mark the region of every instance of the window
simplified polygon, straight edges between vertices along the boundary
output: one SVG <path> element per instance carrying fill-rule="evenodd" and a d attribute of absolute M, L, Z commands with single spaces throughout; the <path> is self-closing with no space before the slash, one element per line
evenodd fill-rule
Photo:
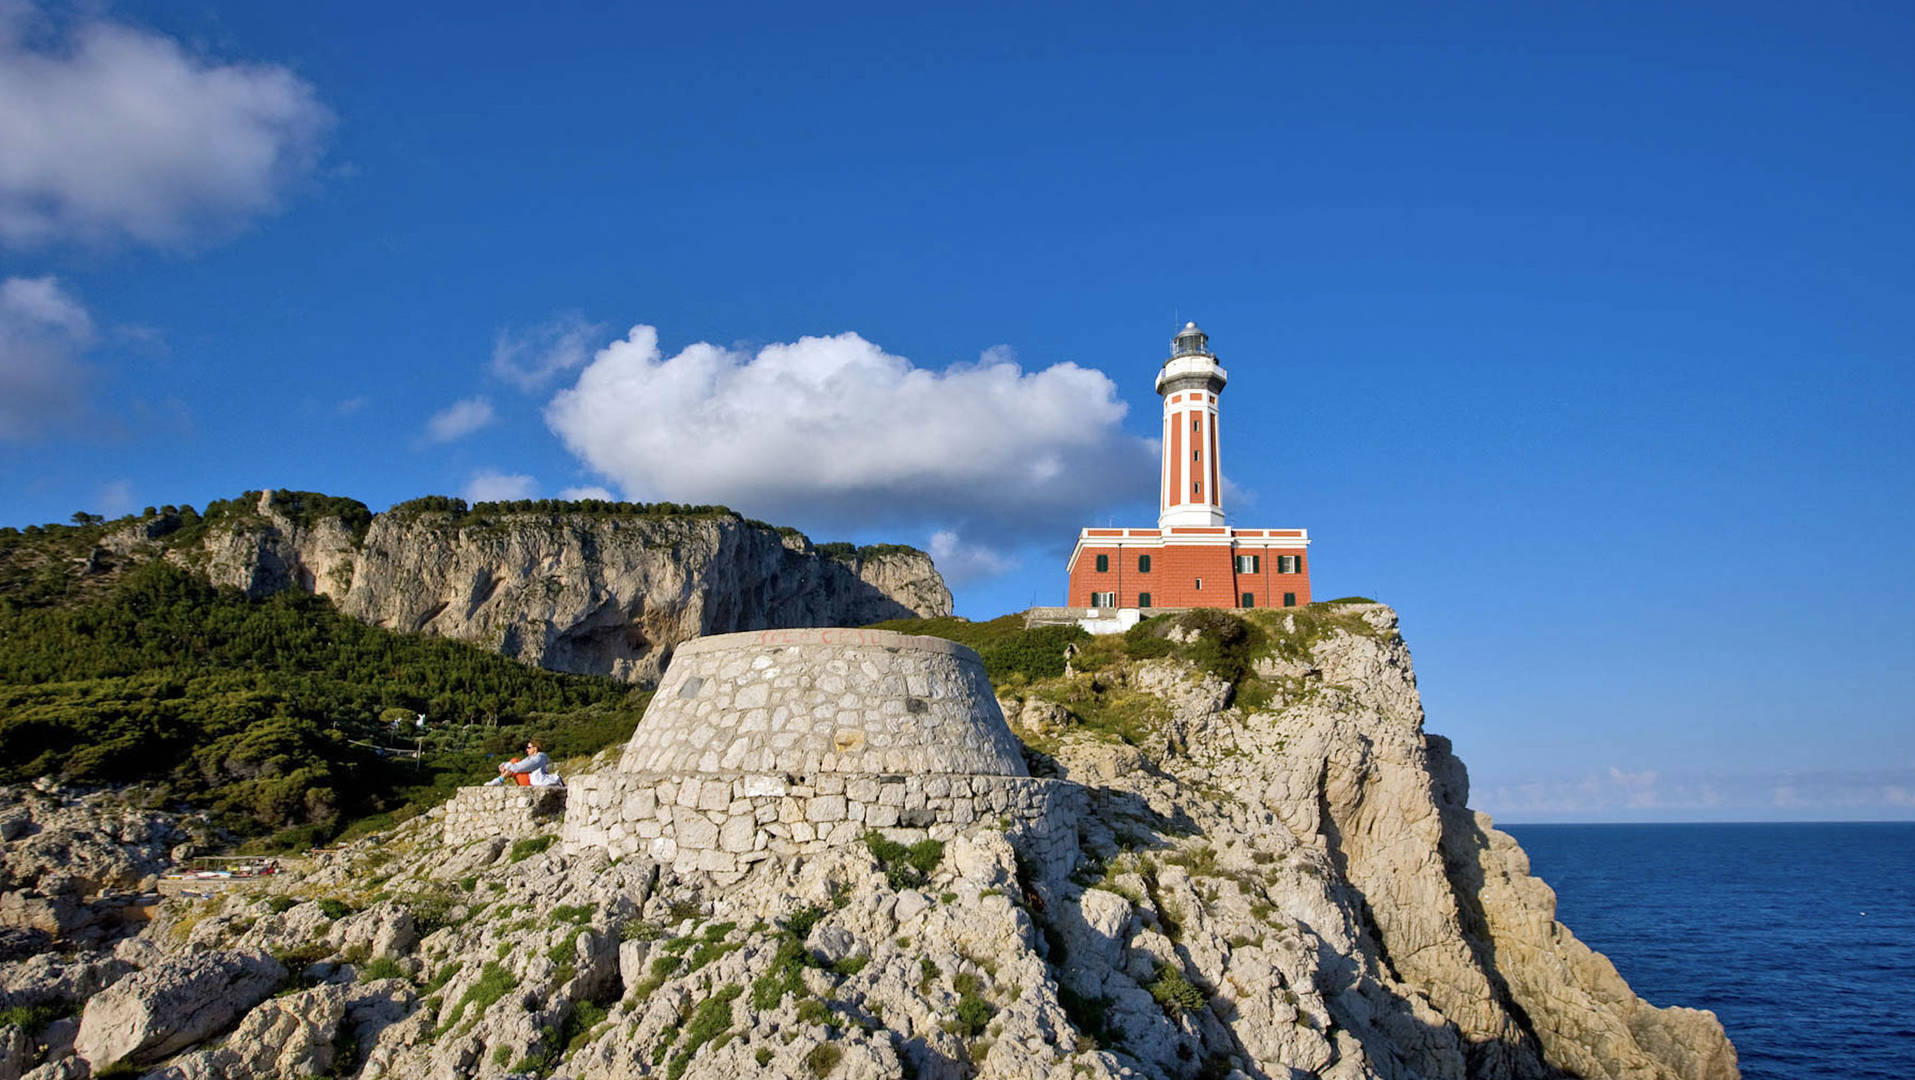
<path fill-rule="evenodd" d="M 1292 592 L 1287 592 L 1283 594 L 1283 606 L 1288 607 L 1292 607 L 1296 606 L 1296 594 Z"/>
<path fill-rule="evenodd" d="M 1241 602 L 1240 606 L 1243 608 L 1252 608 L 1256 606 L 1255 604 L 1254 593 L 1246 592 L 1241 595 Z"/>
<path fill-rule="evenodd" d="M 1096 556 L 1095 568 L 1097 572 L 1108 572 L 1109 568 L 1109 555 L 1101 555 Z"/>
<path fill-rule="evenodd" d="M 1138 571 L 1141 573 L 1148 573 L 1151 569 L 1151 556 L 1147 554 L 1140 554 L 1138 557 Z"/>
<path fill-rule="evenodd" d="M 1201 486 L 1199 482 L 1193 482 L 1192 487 L 1192 495 L 1199 494 L 1201 490 Z"/>
<path fill-rule="evenodd" d="M 1115 607 L 1115 592 L 1092 592 L 1091 597 L 1091 607 L 1100 608 Z"/>
<path fill-rule="evenodd" d="M 1194 587 L 1196 591 L 1201 591 L 1202 587 L 1202 582 L 1201 578 L 1196 578 Z"/>
<path fill-rule="evenodd" d="M 1234 558 L 1236 572 L 1240 574 L 1252 574 L 1260 572 L 1260 556 L 1254 555 L 1239 555 Z"/>
<path fill-rule="evenodd" d="M 1278 556 L 1278 563 L 1277 572 L 1283 574 L 1292 574 L 1300 572 L 1300 557 L 1291 555 Z"/>
<path fill-rule="evenodd" d="M 1200 430 L 1200 422 L 1198 418 L 1193 415 L 1191 424 L 1191 428 L 1193 432 Z"/>
<path fill-rule="evenodd" d="M 1199 461 L 1199 450 L 1193 448 L 1191 455 L 1191 461 Z"/>
<path fill-rule="evenodd" d="M 1147 592 L 1139 594 L 1138 605 L 1139 609 L 1148 609 L 1152 606 L 1151 601 L 1151 594 Z"/>

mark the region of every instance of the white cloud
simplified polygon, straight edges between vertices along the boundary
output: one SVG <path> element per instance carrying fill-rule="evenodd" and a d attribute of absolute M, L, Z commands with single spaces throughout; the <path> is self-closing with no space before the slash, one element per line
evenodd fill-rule
<path fill-rule="evenodd" d="M 615 495 L 607 488 L 600 486 L 586 486 L 568 487 L 561 490 L 559 497 L 566 500 L 599 500 L 611 502 L 619 501 Z"/>
<path fill-rule="evenodd" d="M 521 474 L 506 474 L 490 468 L 472 474 L 462 495 L 470 503 L 493 501 L 506 501 L 533 498 L 538 488 L 533 476 Z"/>
<path fill-rule="evenodd" d="M 28 5 L 0 2 L 0 215 L 0 240 L 18 245 L 62 238 L 96 242 L 125 237 L 147 243 L 174 244 L 208 232 L 223 232 L 276 207 L 287 184 L 311 172 L 333 119 L 312 86 L 281 65 L 222 62 L 188 53 L 176 40 L 133 26 L 89 16 L 63 28 Z"/>
<path fill-rule="evenodd" d="M 587 321 L 578 313 L 567 313 L 542 326 L 523 331 L 506 330 L 499 332 L 489 368 L 494 374 L 528 392 L 540 390 L 559 374 L 582 367 L 590 358 L 594 343 L 603 336 L 606 327 Z"/>
<path fill-rule="evenodd" d="M 932 534 L 928 551 L 936 567 L 949 586 L 959 586 L 979 580 L 1003 575 L 1018 566 L 1017 560 L 1001 552 L 983 546 L 965 543 L 956 532 L 940 529 Z"/>
<path fill-rule="evenodd" d="M 433 442 L 451 442 L 469 435 L 493 422 L 496 416 L 490 402 L 481 396 L 457 401 L 430 417 L 426 426 L 427 438 Z"/>
<path fill-rule="evenodd" d="M 80 358 L 98 336 L 87 310 L 52 278 L 15 278 L 0 283 L 0 440 L 24 440 L 78 419 L 84 410 L 89 373 Z"/>
<path fill-rule="evenodd" d="M 1065 540 L 1101 506 L 1152 495 L 1156 477 L 1152 443 L 1124 435 L 1118 426 L 1127 409 L 1108 376 L 1067 362 L 1028 373 L 1002 348 L 942 371 L 920 368 L 853 333 L 764 346 L 753 352 L 697 343 L 668 358 L 660 352 L 655 328 L 642 325 L 596 354 L 572 388 L 560 391 L 546 408 L 547 422 L 575 454 L 635 498 L 726 504 L 756 517 L 813 528 L 852 529 L 888 522 L 927 522 L 993 543 L 1017 536 Z"/>

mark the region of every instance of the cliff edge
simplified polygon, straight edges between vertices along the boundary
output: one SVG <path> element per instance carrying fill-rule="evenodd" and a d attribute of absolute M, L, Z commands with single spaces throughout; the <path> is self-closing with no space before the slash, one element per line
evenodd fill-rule
<path fill-rule="evenodd" d="M 307 493 L 263 491 L 214 507 L 190 526 L 163 513 L 122 525 L 102 538 L 92 566 L 162 556 L 257 598 L 291 588 L 327 596 L 346 614 L 386 629 L 433 634 L 479 644 L 547 669 L 655 682 L 674 645 L 698 636 L 755 629 L 864 624 L 889 619 L 950 614 L 953 599 L 927 554 L 904 546 L 814 545 L 800 533 L 747 520 L 718 507 L 614 509 L 620 504 L 509 503 L 473 506 L 442 498 L 415 500 L 374 515 L 358 502 Z"/>

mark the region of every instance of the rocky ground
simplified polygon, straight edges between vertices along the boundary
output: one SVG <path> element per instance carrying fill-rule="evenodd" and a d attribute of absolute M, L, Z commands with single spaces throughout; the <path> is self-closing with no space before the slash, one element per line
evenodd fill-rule
<path fill-rule="evenodd" d="M 566 855 L 550 837 L 444 846 L 430 816 L 316 861 L 308 872 L 258 893 L 166 905 L 153 923 L 69 936 L 0 968 L 0 1078 L 497 1077 L 1045 1077 L 1621 1078 L 1707 1080 L 1737 1076 L 1734 1052 L 1711 1013 L 1651 1007 L 1554 918 L 1554 899 L 1513 841 L 1466 808 L 1467 778 L 1443 739 L 1425 734 L 1408 657 L 1389 609 L 1371 604 L 1332 628 L 1304 627 L 1257 663 L 1267 695 L 1233 703 L 1228 685 L 1174 659 L 1115 663 L 1005 696 L 1003 704 L 1040 765 L 1091 789 L 1079 849 L 1068 858 L 1032 864 L 989 822 L 941 846 L 872 842 L 788 865 L 765 864 L 731 886 L 597 853 Z M 1126 739 L 1076 719 L 1070 694 L 1126 702 Z M 33 839 L 0 802 L 10 896 L 33 886 L 17 847 Z M 167 839 L 137 832 L 118 847 L 159 858 Z"/>

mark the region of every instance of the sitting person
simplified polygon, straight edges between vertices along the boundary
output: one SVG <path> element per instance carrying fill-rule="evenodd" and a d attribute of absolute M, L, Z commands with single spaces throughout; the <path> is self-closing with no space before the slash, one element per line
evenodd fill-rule
<path fill-rule="evenodd" d="M 513 782 L 526 786 L 561 786 L 561 781 L 556 772 L 552 771 L 550 759 L 541 749 L 536 741 L 529 741 L 525 746 L 526 756 L 498 765 L 499 776 L 486 785 L 495 786 Z"/>

